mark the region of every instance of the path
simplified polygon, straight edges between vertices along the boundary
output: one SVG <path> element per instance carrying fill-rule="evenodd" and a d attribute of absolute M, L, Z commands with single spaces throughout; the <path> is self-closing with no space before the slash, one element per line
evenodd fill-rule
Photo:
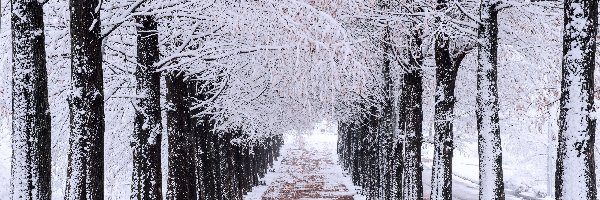
<path fill-rule="evenodd" d="M 246 200 L 308 200 L 321 199 L 342 200 L 365 199 L 357 195 L 349 177 L 343 175 L 343 171 L 337 163 L 336 148 L 337 136 L 328 134 L 314 134 L 309 136 L 303 135 L 295 136 L 291 136 L 286 139 L 286 143 L 282 149 L 282 160 L 275 163 L 274 170 L 270 172 L 264 179 L 266 186 L 259 186 L 254 188 L 253 191 L 246 196 Z"/>

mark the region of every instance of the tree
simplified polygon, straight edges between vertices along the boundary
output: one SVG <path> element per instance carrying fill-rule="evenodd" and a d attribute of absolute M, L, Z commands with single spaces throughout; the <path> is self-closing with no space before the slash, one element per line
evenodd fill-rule
<path fill-rule="evenodd" d="M 594 80 L 593 76 L 595 65 L 596 41 L 598 18 L 598 2 L 594 0 L 566 0 L 564 4 L 564 21 L 563 44 L 562 72 L 559 125 L 556 177 L 556 198 L 560 200 L 565 199 L 596 199 L 596 184 L 594 154 L 594 146 L 596 121 L 591 116 L 594 111 Z"/>
<path fill-rule="evenodd" d="M 161 147 L 161 141 L 162 131 L 161 122 L 160 89 L 160 73 L 154 65 L 159 59 L 159 54 L 157 24 L 153 15 L 139 15 L 135 17 L 137 25 L 138 63 L 136 70 L 136 79 L 137 81 L 136 92 L 139 97 L 136 99 L 133 140 L 132 142 L 133 154 L 133 172 L 132 199 L 162 199 Z"/>
<path fill-rule="evenodd" d="M 401 111 L 402 124 L 399 125 L 400 129 L 404 131 L 404 164 L 403 168 L 402 199 L 423 199 L 423 193 L 422 174 L 423 168 L 421 158 L 422 134 L 422 125 L 423 117 L 422 106 L 423 82 L 422 78 L 423 62 L 424 57 L 422 52 L 423 36 L 423 28 L 417 23 L 420 17 L 416 17 L 408 28 L 408 34 L 405 36 L 408 40 L 408 47 L 402 52 L 407 59 L 406 63 L 402 63 L 405 69 L 402 79 L 401 98 L 403 112 Z M 416 2 L 410 2 L 414 8 L 410 11 L 414 13 L 422 12 L 423 8 Z"/>
<path fill-rule="evenodd" d="M 190 129 L 190 115 L 188 85 L 189 84 L 183 71 L 174 70 L 167 73 L 165 78 L 166 82 L 167 93 L 166 97 L 167 101 L 167 130 L 169 147 L 168 152 L 168 164 L 167 199 L 171 200 L 186 199 L 193 199 L 196 195 L 196 189 L 195 165 L 192 158 L 194 157 L 193 150 L 195 142 L 191 139 L 192 135 Z"/>
<path fill-rule="evenodd" d="M 476 111 L 479 149 L 479 172 L 480 186 L 479 193 L 480 199 L 505 199 L 502 166 L 502 154 L 499 123 L 498 112 L 497 67 L 498 25 L 497 17 L 499 1 L 491 0 L 482 0 L 480 6 L 480 24 L 478 30 L 478 58 L 477 81 L 477 95 L 476 97 L 477 107 Z"/>
<path fill-rule="evenodd" d="M 458 70 L 462 61 L 466 55 L 468 47 L 458 47 L 453 52 L 450 46 L 451 40 L 448 26 L 446 26 L 446 21 L 439 16 L 434 19 L 439 26 L 445 28 L 435 34 L 434 48 L 434 52 L 436 67 L 436 77 L 434 128 L 435 133 L 434 144 L 434 151 L 432 171 L 431 194 L 431 199 L 436 200 L 447 200 L 452 199 L 452 160 L 454 147 L 453 136 L 454 136 L 453 129 L 454 108 L 456 99 L 454 92 Z M 438 0 L 436 10 L 443 13 L 449 8 L 447 0 Z"/>
<path fill-rule="evenodd" d="M 412 69 L 403 76 L 402 99 L 405 111 L 403 112 L 404 122 L 404 132 L 405 136 L 404 147 L 404 160 L 402 189 L 403 193 L 402 195 L 403 199 L 423 199 L 422 172 L 423 168 L 421 160 L 422 128 L 422 90 L 422 75 L 420 69 Z M 416 64 L 423 61 L 415 60 L 415 67 L 420 65 Z"/>
<path fill-rule="evenodd" d="M 70 7 L 71 63 L 71 94 L 69 102 L 70 112 L 70 128 L 67 178 L 66 199 L 76 199 L 99 200 L 104 199 L 104 132 L 105 128 L 104 119 L 104 97 L 103 84 L 101 28 L 100 7 L 102 0 L 70 0 Z"/>
<path fill-rule="evenodd" d="M 12 42 L 13 51 L 12 59 L 13 63 L 12 100 L 12 127 L 13 131 L 12 138 L 12 193 L 11 199 L 51 199 L 51 125 L 48 98 L 45 41 L 43 13 L 43 4 L 38 1 L 18 0 L 11 0 Z"/>

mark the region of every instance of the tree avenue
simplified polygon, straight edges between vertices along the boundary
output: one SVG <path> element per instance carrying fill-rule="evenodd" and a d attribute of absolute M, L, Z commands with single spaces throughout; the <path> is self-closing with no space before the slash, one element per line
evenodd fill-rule
<path fill-rule="evenodd" d="M 11 181 L 0 182 L 0 199 L 67 199 L 71 200 L 134 199 L 205 200 L 303 198 L 341 198 L 433 200 L 468 199 L 497 200 L 518 198 L 529 199 L 597 199 L 595 148 L 596 114 L 594 100 L 600 98 L 595 84 L 598 2 L 593 0 L 538 1 L 522 2 L 489 0 L 469 1 L 426 0 L 311 0 L 215 1 L 181 0 L 154 1 L 86 0 L 54 1 L 12 0 L 2 9 L 0 26 L 11 34 L 0 34 L 0 71 L 7 75 L 0 79 L 0 177 Z M 327 141 L 337 142 L 335 149 L 321 144 Z M 324 172 L 310 167 L 334 166 Z M 326 180 L 341 182 L 336 185 Z"/>

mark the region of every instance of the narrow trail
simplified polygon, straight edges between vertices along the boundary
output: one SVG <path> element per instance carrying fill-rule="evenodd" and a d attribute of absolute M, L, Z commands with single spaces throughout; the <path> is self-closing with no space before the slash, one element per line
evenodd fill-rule
<path fill-rule="evenodd" d="M 357 194 L 353 186 L 349 177 L 343 175 L 343 171 L 337 163 L 336 146 L 337 135 L 316 133 L 318 134 L 290 136 L 286 139 L 286 143 L 282 150 L 281 160 L 275 163 L 273 171 L 269 172 L 263 180 L 266 185 L 256 187 L 246 196 L 246 200 L 296 200 L 321 199 L 342 200 L 365 199 Z"/>

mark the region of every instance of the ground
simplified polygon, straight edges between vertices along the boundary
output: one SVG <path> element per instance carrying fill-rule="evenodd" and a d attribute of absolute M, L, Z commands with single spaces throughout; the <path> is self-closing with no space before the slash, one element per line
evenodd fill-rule
<path fill-rule="evenodd" d="M 318 133 L 310 135 L 301 135 L 287 136 L 285 144 L 282 149 L 282 154 L 274 166 L 263 180 L 265 185 L 255 187 L 245 198 L 247 200 L 297 200 L 320 199 L 342 200 L 363 199 L 365 198 L 357 194 L 357 189 L 352 183 L 350 177 L 347 176 L 338 164 L 336 149 L 337 136 L 330 133 Z"/>

